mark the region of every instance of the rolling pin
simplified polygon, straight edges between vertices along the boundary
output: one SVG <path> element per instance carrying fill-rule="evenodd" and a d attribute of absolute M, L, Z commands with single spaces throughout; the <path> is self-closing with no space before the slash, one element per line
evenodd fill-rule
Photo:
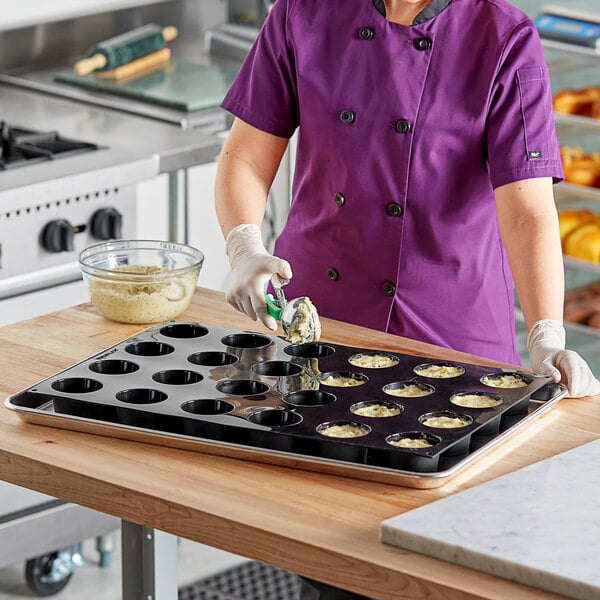
<path fill-rule="evenodd" d="M 164 65 L 170 61 L 171 53 L 170 48 L 166 47 L 157 51 L 110 70 L 94 72 L 94 76 L 99 79 L 110 80 L 121 82 L 147 73 L 160 66 Z"/>
<path fill-rule="evenodd" d="M 72 68 L 77 75 L 83 76 L 95 71 L 105 71 L 113 69 L 166 47 L 166 43 L 176 38 L 178 34 L 177 28 L 171 26 L 162 28 L 154 24 L 149 24 L 106 40 L 100 43 L 88 53 L 87 57 L 76 62 Z"/>

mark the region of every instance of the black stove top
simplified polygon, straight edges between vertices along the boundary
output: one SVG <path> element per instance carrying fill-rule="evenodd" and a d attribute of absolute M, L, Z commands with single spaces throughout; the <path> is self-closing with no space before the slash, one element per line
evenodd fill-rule
<path fill-rule="evenodd" d="M 56 131 L 39 132 L 10 125 L 4 121 L 0 121 L 0 170 L 4 170 L 73 155 L 99 149 L 96 144 L 61 137 Z"/>

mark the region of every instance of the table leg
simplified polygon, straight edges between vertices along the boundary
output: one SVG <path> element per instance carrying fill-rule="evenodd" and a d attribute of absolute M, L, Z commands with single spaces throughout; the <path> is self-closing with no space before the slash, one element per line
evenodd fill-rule
<path fill-rule="evenodd" d="M 168 174 L 169 198 L 168 202 L 169 208 L 169 240 L 173 242 L 188 244 L 188 194 L 187 169 L 179 169 Z"/>
<path fill-rule="evenodd" d="M 122 600 L 176 600 L 178 595 L 177 580 L 177 537 L 154 529 L 148 528 L 123 520 L 121 525 L 122 541 Z"/>

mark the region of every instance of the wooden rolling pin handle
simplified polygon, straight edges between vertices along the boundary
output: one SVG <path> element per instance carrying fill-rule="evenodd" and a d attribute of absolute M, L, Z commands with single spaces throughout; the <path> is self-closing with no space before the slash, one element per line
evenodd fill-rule
<path fill-rule="evenodd" d="M 175 39 L 178 35 L 178 29 L 174 26 L 167 26 L 162 29 L 162 36 L 165 42 L 169 42 Z"/>
<path fill-rule="evenodd" d="M 132 61 L 114 69 L 105 71 L 101 71 L 94 73 L 95 77 L 102 79 L 111 79 L 119 81 L 141 74 L 166 63 L 170 60 L 171 52 L 170 48 L 166 47 L 157 51 Z"/>
<path fill-rule="evenodd" d="M 82 76 L 86 75 L 94 71 L 102 68 L 106 65 L 107 61 L 106 57 L 102 54 L 98 53 L 91 56 L 87 58 L 79 60 L 74 64 L 73 69 L 76 74 Z"/>

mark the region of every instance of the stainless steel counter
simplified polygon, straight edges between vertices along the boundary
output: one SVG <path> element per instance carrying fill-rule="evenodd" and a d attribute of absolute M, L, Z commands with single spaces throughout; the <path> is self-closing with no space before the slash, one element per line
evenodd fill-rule
<path fill-rule="evenodd" d="M 60 21 L 39 24 L 0 32 L 0 82 L 79 101 L 89 105 L 100 106 L 173 124 L 184 129 L 200 128 L 215 130 L 212 125 L 225 123 L 225 113 L 219 109 L 184 112 L 153 104 L 104 93 L 91 91 L 55 81 L 57 72 L 70 70 L 76 59 L 84 56 L 95 43 L 148 23 L 157 23 L 176 26 L 180 34 L 170 45 L 174 59 L 187 61 L 200 65 L 216 64 L 235 69 L 239 68 L 240 60 L 212 54 L 205 39 L 205 32 L 221 26 L 226 17 L 225 4 L 219 0 L 172 0 L 95 14 L 85 14 Z"/>
<path fill-rule="evenodd" d="M 25 169 L 16 169 L 3 172 L 0 178 L 0 191 L 4 194 L 11 192 L 18 193 L 19 188 L 38 184 L 44 187 L 59 185 L 63 177 L 96 172 L 99 177 L 106 169 L 110 169 L 114 176 L 120 179 L 120 185 L 214 160 L 222 144 L 215 136 L 197 131 L 187 131 L 159 121 L 56 97 L 38 92 L 0 84 L 1 118 L 15 125 L 33 129 L 56 130 L 66 137 L 70 136 L 100 145 L 102 149 L 95 152 L 30 166 Z"/>

